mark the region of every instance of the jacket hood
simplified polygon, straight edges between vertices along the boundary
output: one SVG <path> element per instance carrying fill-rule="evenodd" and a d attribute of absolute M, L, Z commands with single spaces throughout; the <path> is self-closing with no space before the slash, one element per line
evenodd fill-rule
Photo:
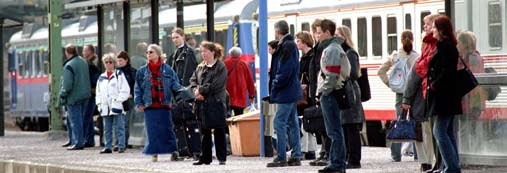
<path fill-rule="evenodd" d="M 336 44 L 340 45 L 342 44 L 344 40 L 338 37 L 332 37 L 321 41 L 318 46 L 323 50 L 324 49 L 332 43 L 338 43 Z"/>

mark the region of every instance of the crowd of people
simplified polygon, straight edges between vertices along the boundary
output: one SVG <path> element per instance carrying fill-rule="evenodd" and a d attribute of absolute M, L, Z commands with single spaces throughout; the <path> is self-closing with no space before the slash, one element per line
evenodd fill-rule
<path fill-rule="evenodd" d="M 143 111 L 147 138 L 143 153 L 152 156 L 152 161 L 156 162 L 160 154 L 170 154 L 173 161 L 181 160 L 178 150 L 179 145 L 176 127 L 189 125 L 186 121 L 197 120 L 200 138 L 197 149 L 191 152 L 196 160 L 192 165 L 209 165 L 212 161 L 212 146 L 214 146 L 219 165 L 225 165 L 228 152 L 226 119 L 230 114 L 241 115 L 249 104 L 253 104 L 256 92 L 250 68 L 241 58 L 242 50 L 238 47 L 232 47 L 229 51 L 230 58 L 224 61 L 224 49 L 221 44 L 205 41 L 200 44 L 198 51 L 194 49 L 195 40 L 186 39 L 183 29 L 177 28 L 172 31 L 171 37 L 177 49 L 167 58 L 160 47 L 155 44 L 148 45 L 144 43 L 136 45 L 138 52 L 145 50 L 145 55 L 135 55 L 131 59 L 126 51 L 105 54 L 101 59 L 104 72 L 100 71 L 93 45 L 85 45 L 81 59 L 75 46 L 69 44 L 65 49 L 66 60 L 64 64 L 59 97 L 59 104 L 66 107 L 69 142 L 64 145 L 69 150 L 78 150 L 95 146 L 93 116 L 96 108 L 101 118 L 98 123 L 103 126 L 104 148 L 100 153 L 125 152 L 128 146 L 129 131 L 128 122 L 132 120 L 135 111 Z M 286 21 L 280 20 L 274 24 L 276 39 L 268 43 L 271 56 L 271 67 L 269 73 L 269 102 L 277 107 L 273 123 L 276 140 L 274 147 L 278 152 L 272 162 L 267 163 L 267 167 L 300 166 L 302 159 L 312 160 L 310 166 L 326 166 L 318 172 L 344 172 L 348 169 L 361 169 L 361 136 L 365 115 L 361 100 L 355 99 L 346 109 L 336 92 L 349 86 L 355 98 L 361 98 L 361 89 L 358 80 L 361 76 L 359 56 L 355 47 L 350 28 L 346 26 L 338 26 L 330 19 L 317 19 L 312 24 L 312 32 L 304 31 L 291 35 Z M 472 32 L 464 31 L 456 35 L 448 17 L 436 14 L 424 17 L 424 42 L 420 55 L 413 47 L 413 33 L 408 30 L 402 32 L 401 37 L 402 48 L 391 55 L 378 72 L 382 81 L 396 92 L 396 116 L 400 117 L 405 110 L 409 111 L 410 117 L 422 125 L 423 141 L 415 143 L 416 158 L 421 164 L 421 171 L 432 172 L 460 172 L 460 167 L 453 120 L 455 116 L 463 113 L 462 103 L 467 112 L 480 112 L 480 105 L 470 106 L 472 98 L 465 97 L 464 101 L 454 93 L 457 70 L 463 68 L 463 62 L 475 72 L 485 71 L 475 63 L 482 60 L 475 47 L 476 39 Z M 304 116 L 305 109 L 316 105 L 322 113 L 322 129 L 317 132 L 303 130 L 299 117 Z M 403 90 L 395 90 L 388 72 L 402 63 L 408 68 Z M 391 146 L 392 161 L 401 162 L 401 144 L 394 142 Z M 317 138 L 321 138 L 322 146 L 317 156 Z M 184 113 L 188 108 L 190 113 L 189 119 Z M 301 99 L 305 104 L 298 104 Z"/>

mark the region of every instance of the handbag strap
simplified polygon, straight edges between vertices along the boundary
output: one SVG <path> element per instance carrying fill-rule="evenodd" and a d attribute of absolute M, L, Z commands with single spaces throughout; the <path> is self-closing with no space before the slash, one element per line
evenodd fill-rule
<path fill-rule="evenodd" d="M 229 72 L 228 71 L 228 76 L 233 72 L 237 65 L 238 65 L 239 61 L 240 61 L 242 60 L 238 58 L 238 62 L 237 60 L 236 62 Z"/>
<path fill-rule="evenodd" d="M 461 61 L 464 66 L 464 69 L 468 69 L 468 68 L 465 62 L 462 57 L 458 57 Z"/>

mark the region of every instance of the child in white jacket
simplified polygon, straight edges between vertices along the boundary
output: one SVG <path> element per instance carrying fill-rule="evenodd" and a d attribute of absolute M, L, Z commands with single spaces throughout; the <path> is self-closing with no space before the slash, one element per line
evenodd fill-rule
<path fill-rule="evenodd" d="M 122 103 L 127 100 L 130 94 L 130 88 L 123 72 L 119 70 L 115 70 L 116 58 L 113 54 L 105 54 L 102 59 L 106 70 L 103 74 L 101 74 L 97 82 L 96 93 L 96 104 L 101 116 L 103 116 L 104 129 L 105 147 L 100 153 L 112 153 L 112 130 L 114 126 L 116 138 L 118 139 L 119 154 L 125 152 L 125 112 Z"/>

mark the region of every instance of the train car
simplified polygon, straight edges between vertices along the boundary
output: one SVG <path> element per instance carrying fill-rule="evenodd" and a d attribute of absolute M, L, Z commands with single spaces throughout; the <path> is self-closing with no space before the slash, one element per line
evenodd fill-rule
<path fill-rule="evenodd" d="M 268 2 L 268 25 L 269 31 L 268 36 L 270 40 L 274 39 L 273 28 L 274 23 L 279 20 L 285 20 L 289 23 L 291 35 L 302 30 L 310 31 L 311 23 L 316 19 L 329 19 L 340 25 L 345 25 L 351 28 L 352 36 L 360 57 L 361 67 L 368 67 L 372 99 L 363 103 L 365 111 L 368 140 L 369 144 L 381 146 L 385 145 L 384 129 L 388 125 L 389 121 L 395 119 L 395 95 L 388 87 L 383 84 L 377 74 L 381 65 L 390 55 L 394 51 L 398 50 L 401 46 L 399 39 L 401 33 L 406 29 L 412 30 L 414 34 L 414 50 L 421 50 L 423 27 L 423 19 L 426 15 L 439 13 L 445 14 L 444 0 L 389 0 L 375 1 L 365 0 L 347 1 L 305 0 L 293 1 L 275 0 Z M 506 39 L 505 26 L 500 25 L 505 16 L 505 1 L 495 0 L 488 0 L 487 4 L 482 1 L 456 1 L 456 28 L 473 31 L 477 34 L 477 38 L 489 38 L 477 41 L 478 49 L 484 58 L 486 67 L 492 67 L 498 72 L 506 72 L 507 59 L 505 54 L 507 46 L 501 41 Z M 498 116 L 497 113 L 505 107 L 505 100 L 501 92 L 498 99 L 486 102 L 487 107 L 481 116 Z M 475 13 L 474 18 L 464 21 L 460 17 L 466 8 Z M 488 13 L 480 11 L 487 8 Z M 489 20 L 477 20 L 486 18 Z"/>

